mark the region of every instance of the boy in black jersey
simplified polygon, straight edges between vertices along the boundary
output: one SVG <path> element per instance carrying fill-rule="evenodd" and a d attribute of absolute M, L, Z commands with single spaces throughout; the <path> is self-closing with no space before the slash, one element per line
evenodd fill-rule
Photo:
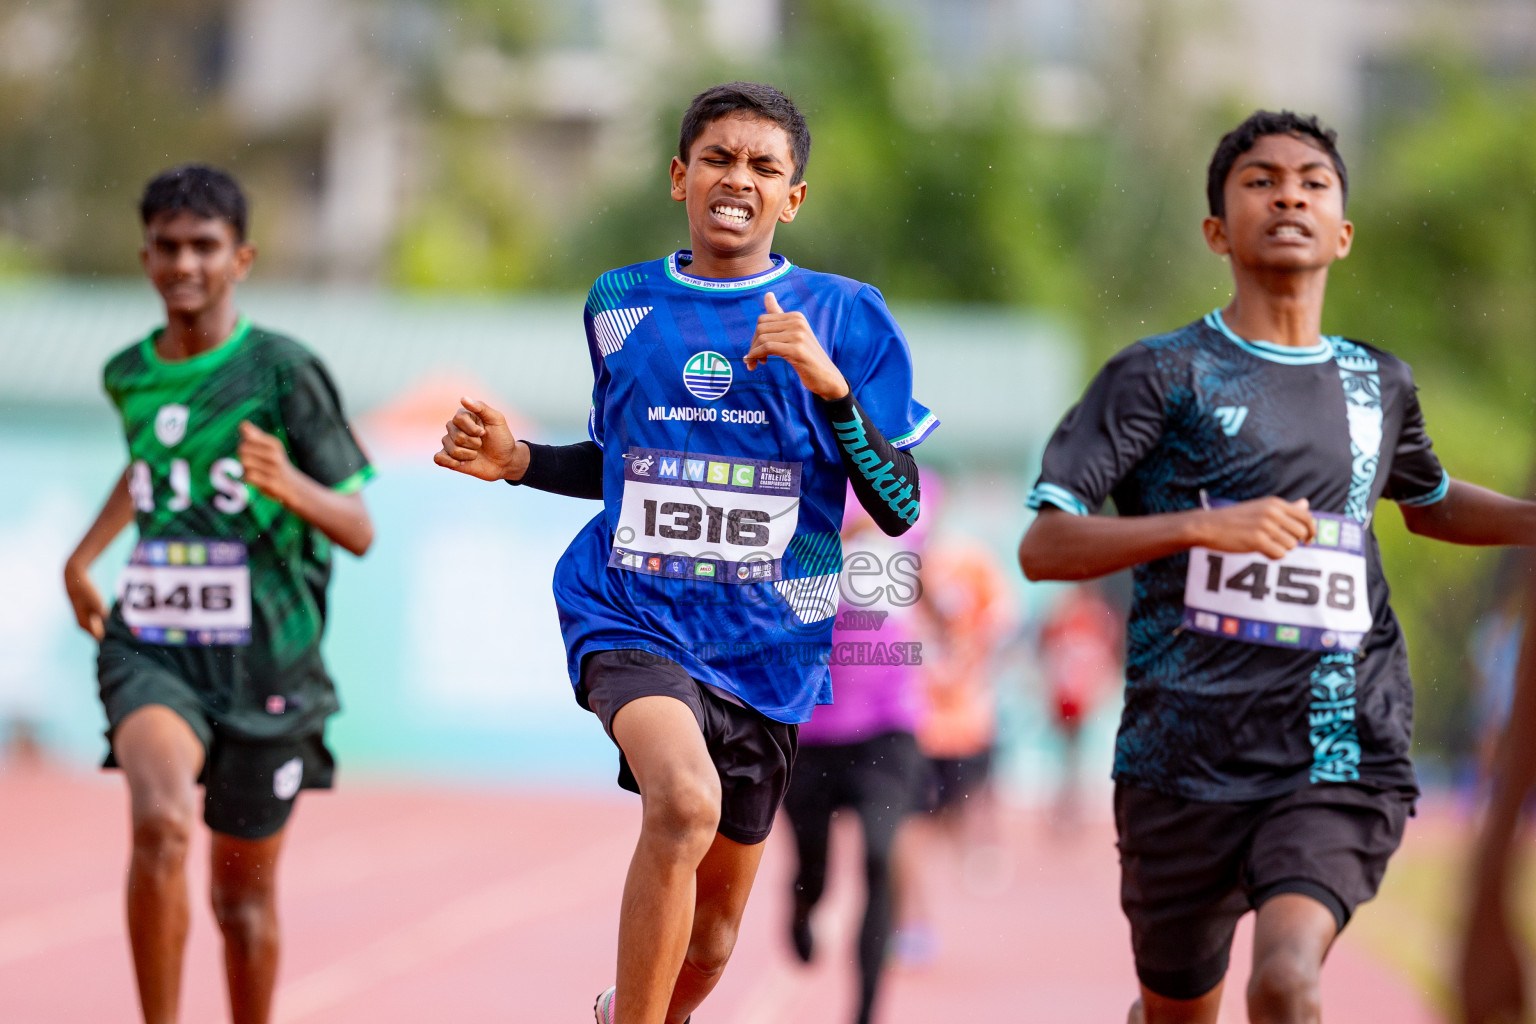
<path fill-rule="evenodd" d="M 1233 303 L 1171 333 L 1144 339 L 1109 361 L 1049 443 L 1030 504 L 1041 511 L 1020 545 L 1020 564 L 1030 579 L 1086 579 L 1135 566 L 1135 593 L 1129 619 L 1126 702 L 1115 754 L 1115 807 L 1122 866 L 1122 905 L 1130 921 L 1141 994 L 1132 1022 L 1215 1022 L 1235 923 L 1249 908 L 1258 911 L 1248 1013 L 1256 1023 L 1319 1019 L 1318 973 L 1327 950 L 1358 904 L 1373 897 L 1418 793 L 1409 756 L 1412 699 L 1403 638 L 1391 610 L 1371 522 L 1379 498 L 1395 500 L 1413 533 L 1462 544 L 1536 544 L 1536 507 L 1448 477 L 1431 449 L 1408 366 L 1381 349 L 1320 333 L 1328 266 L 1350 250 L 1354 231 L 1344 214 L 1348 178 L 1333 135 L 1310 117 L 1260 111 L 1223 138 L 1210 164 L 1205 235 L 1211 250 L 1228 257 L 1236 285 Z M 1111 496 L 1119 516 L 1092 515 Z"/>

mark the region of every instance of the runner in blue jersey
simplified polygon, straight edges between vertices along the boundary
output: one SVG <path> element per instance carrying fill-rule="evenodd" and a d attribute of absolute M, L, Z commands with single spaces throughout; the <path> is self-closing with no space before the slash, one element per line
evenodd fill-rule
<path fill-rule="evenodd" d="M 514 439 L 501 412 L 469 398 L 451 421 L 436 463 L 466 474 L 605 502 L 559 562 L 553 584 L 577 700 L 597 715 L 620 750 L 620 784 L 642 795 L 642 827 L 621 908 L 617 984 L 597 998 L 599 1024 L 682 1024 L 719 980 L 795 757 L 798 724 L 832 698 L 827 667 L 841 562 L 839 530 L 848 486 L 878 525 L 893 537 L 917 522 L 920 506 L 918 470 L 909 453 L 938 423 L 914 398 L 908 345 L 876 289 L 853 280 L 801 269 L 770 250 L 776 225 L 793 220 L 805 196 L 810 133 L 790 99 L 768 86 L 737 82 L 700 93 L 687 111 L 671 172 L 672 198 L 686 205 L 692 249 L 601 275 L 589 294 L 584 319 L 595 379 L 588 443 L 549 447 Z"/>
<path fill-rule="evenodd" d="M 1409 754 L 1412 696 L 1403 637 L 1391 610 L 1372 524 L 1379 498 L 1395 501 L 1413 533 L 1461 544 L 1536 544 L 1536 507 L 1448 477 L 1432 450 L 1409 366 L 1380 348 L 1320 333 L 1327 269 L 1350 251 L 1354 228 L 1345 218 L 1346 172 L 1332 132 L 1297 114 L 1258 112 L 1221 140 L 1209 168 L 1206 241 L 1229 260 L 1236 288 L 1233 303 L 1169 334 L 1143 339 L 1107 363 L 1051 439 L 1030 504 L 1041 511 L 1020 545 L 1020 563 L 1030 579 L 1085 579 L 1135 566 L 1135 594 L 1128 627 L 1126 702 L 1115 753 L 1115 808 L 1122 867 L 1122 905 L 1130 921 L 1141 994 L 1132 1022 L 1214 1022 L 1236 920 L 1250 909 L 1258 911 L 1247 1009 L 1253 1022 L 1318 1021 L 1318 972 L 1330 945 L 1358 905 L 1374 895 L 1418 793 Z M 1112 497 L 1118 516 L 1094 515 Z"/>

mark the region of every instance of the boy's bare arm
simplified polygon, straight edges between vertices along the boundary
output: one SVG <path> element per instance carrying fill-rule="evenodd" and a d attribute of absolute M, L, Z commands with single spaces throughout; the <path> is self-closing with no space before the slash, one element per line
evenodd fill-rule
<path fill-rule="evenodd" d="M 1491 796 L 1474 851 L 1471 905 L 1464 935 L 1458 976 L 1462 1014 L 1469 1024 L 1483 1024 L 1523 1018 L 1527 1002 L 1522 949 L 1511 915 L 1512 863 L 1522 808 L 1536 781 L 1536 590 L 1534 586 L 1527 603 L 1527 623 L 1515 681 L 1515 693 L 1508 721 L 1493 764 Z M 1443 500 L 1427 507 L 1402 507 L 1405 523 L 1414 534 L 1466 545 L 1536 544 L 1536 503 L 1512 498 L 1454 479 Z"/>
<path fill-rule="evenodd" d="M 1515 691 L 1509 719 L 1499 745 L 1492 770 L 1492 792 L 1473 853 L 1471 906 L 1463 939 L 1458 977 L 1463 1018 L 1470 1024 L 1494 1024 L 1499 1021 L 1524 1019 L 1526 1000 L 1522 949 L 1511 916 L 1512 863 L 1522 808 L 1536 780 L 1536 581 L 1528 593 L 1526 626 L 1515 679 Z"/>
<path fill-rule="evenodd" d="M 1536 545 L 1536 502 L 1517 499 L 1453 478 L 1444 499 L 1431 505 L 1420 507 L 1402 506 L 1401 510 L 1409 530 L 1415 534 L 1462 545 Z"/>
<path fill-rule="evenodd" d="M 1079 580 L 1095 578 L 1184 551 L 1198 544 L 1224 552 L 1257 552 L 1274 559 L 1314 537 L 1315 525 L 1305 500 L 1285 501 L 1275 496 L 1217 508 L 1140 516 L 1077 516 L 1046 506 L 1031 524 L 1019 547 L 1019 561 L 1026 577 L 1032 580 Z"/>
<path fill-rule="evenodd" d="M 107 609 L 101 595 L 89 577 L 89 568 L 110 543 L 134 519 L 134 510 L 128 487 L 128 469 L 118 479 L 95 520 L 66 562 L 64 573 L 65 587 L 78 624 L 99 641 L 103 636 Z"/>
<path fill-rule="evenodd" d="M 280 440 L 247 421 L 241 424 L 241 440 L 237 455 L 244 469 L 244 481 L 318 529 L 334 542 L 356 555 L 362 556 L 372 544 L 373 526 L 361 494 L 343 494 L 321 484 L 294 466 Z"/>

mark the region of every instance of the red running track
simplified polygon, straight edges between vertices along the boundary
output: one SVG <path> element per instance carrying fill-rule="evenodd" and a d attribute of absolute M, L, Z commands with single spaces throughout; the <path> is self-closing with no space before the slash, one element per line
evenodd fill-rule
<path fill-rule="evenodd" d="M 354 783 L 333 794 L 305 795 L 290 827 L 280 886 L 285 945 L 276 1014 L 283 1024 L 389 1024 L 428 1021 L 587 1024 L 594 994 L 611 982 L 619 892 L 638 823 L 638 800 L 624 795 L 401 787 Z M 940 953 L 932 968 L 893 975 L 884 999 L 881 1024 L 998 1020 L 1058 1024 L 1120 1022 L 1135 992 L 1126 930 L 1116 902 L 1117 871 L 1110 828 L 1091 824 L 1070 838 L 1052 834 L 1026 812 L 1009 812 L 1005 823 L 1012 876 L 982 894 L 957 885 L 935 897 Z M 27 769 L 0 771 L 0 1020 L 7 1024 L 97 1024 L 138 1020 L 120 905 L 127 844 L 126 798 L 120 778 Z M 843 1024 L 852 1017 L 852 933 L 860 899 L 853 876 L 856 838 L 841 833 L 843 853 L 817 927 L 820 955 L 811 969 L 793 964 L 783 937 L 790 857 L 780 835 L 769 850 L 733 962 L 717 992 L 695 1017 L 698 1024 Z M 1405 983 L 1361 953 L 1346 932 L 1325 970 L 1324 999 L 1330 1024 L 1429 1024 L 1436 1021 Z M 183 998 L 184 1024 L 226 1021 L 216 929 L 206 906 L 206 836 L 194 847 L 194 915 Z M 1224 1021 L 1240 1022 L 1248 938 L 1241 933 Z"/>

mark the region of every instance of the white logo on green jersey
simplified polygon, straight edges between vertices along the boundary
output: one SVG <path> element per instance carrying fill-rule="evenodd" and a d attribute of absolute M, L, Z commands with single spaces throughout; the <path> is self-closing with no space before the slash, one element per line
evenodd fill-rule
<path fill-rule="evenodd" d="M 178 404 L 168 404 L 160 407 L 155 418 L 155 435 L 162 445 L 168 448 L 174 447 L 185 437 L 189 418 L 189 406 Z"/>

